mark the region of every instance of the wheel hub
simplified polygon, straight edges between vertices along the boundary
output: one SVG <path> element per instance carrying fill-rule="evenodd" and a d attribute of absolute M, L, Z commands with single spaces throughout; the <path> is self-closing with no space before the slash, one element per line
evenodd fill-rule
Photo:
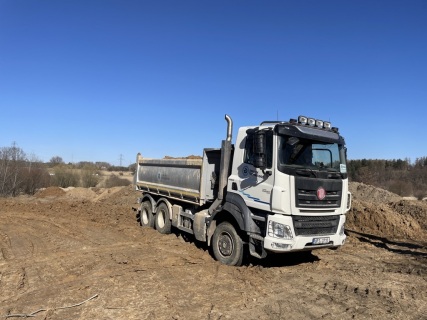
<path fill-rule="evenodd" d="M 234 249 L 234 245 L 233 241 L 231 237 L 228 233 L 222 233 L 219 239 L 218 244 L 218 248 L 220 253 L 224 256 L 231 256 L 231 253 L 232 255 Z"/>

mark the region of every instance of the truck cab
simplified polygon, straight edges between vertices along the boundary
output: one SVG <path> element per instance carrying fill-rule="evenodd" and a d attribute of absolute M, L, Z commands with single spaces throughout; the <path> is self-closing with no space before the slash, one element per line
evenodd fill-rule
<path fill-rule="evenodd" d="M 345 213 L 350 209 L 351 195 L 348 190 L 348 180 L 346 168 L 346 150 L 344 138 L 339 135 L 338 128 L 334 128 L 327 122 L 301 116 L 296 120 L 292 119 L 288 122 L 278 122 L 272 121 L 264 122 L 256 127 L 243 127 L 239 129 L 234 149 L 231 171 L 227 185 L 227 196 L 241 199 L 251 212 L 250 230 L 248 230 L 251 255 L 265 257 L 268 251 L 279 252 L 310 250 L 329 247 L 336 248 L 344 244 L 346 237 L 344 233 Z"/>

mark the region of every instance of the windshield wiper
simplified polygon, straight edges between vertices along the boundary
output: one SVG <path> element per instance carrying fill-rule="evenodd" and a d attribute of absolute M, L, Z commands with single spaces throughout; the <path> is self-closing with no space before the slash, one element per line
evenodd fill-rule
<path fill-rule="evenodd" d="M 307 176 L 307 177 L 311 176 L 311 173 L 315 178 L 317 177 L 315 171 L 314 171 L 310 168 L 302 168 L 304 169 L 299 169 L 295 170 L 296 173 L 303 176 Z"/>
<path fill-rule="evenodd" d="M 330 172 L 327 177 L 329 179 L 342 179 L 343 177 L 341 173 L 337 172 Z"/>

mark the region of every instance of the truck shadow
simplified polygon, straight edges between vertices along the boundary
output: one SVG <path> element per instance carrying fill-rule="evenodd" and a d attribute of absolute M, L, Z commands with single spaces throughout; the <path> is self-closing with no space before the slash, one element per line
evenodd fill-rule
<path fill-rule="evenodd" d="M 259 266 L 268 268 L 279 267 L 288 267 L 307 263 L 311 263 L 321 260 L 310 251 L 302 251 L 300 252 L 287 253 L 279 254 L 272 254 L 263 259 L 259 259 L 249 256 L 247 262 L 251 265 L 255 266 Z"/>
<path fill-rule="evenodd" d="M 243 266 L 250 266 L 273 267 L 280 267 L 293 266 L 302 264 L 307 263 L 312 263 L 320 260 L 317 256 L 311 253 L 311 251 L 304 251 L 292 253 L 276 254 L 268 255 L 265 259 L 260 259 L 250 256 L 249 252 L 247 247 L 245 248 L 246 254 L 244 261 Z M 203 250 L 207 253 L 215 260 L 211 247 L 208 247 L 206 243 L 198 241 L 192 236 L 175 229 L 173 232 L 177 238 L 182 238 L 186 242 L 190 243 L 196 246 L 199 250 Z"/>
<path fill-rule="evenodd" d="M 427 258 L 427 250 L 426 252 L 427 243 L 422 243 L 422 244 L 390 240 L 386 238 L 377 236 L 370 234 L 363 233 L 351 230 L 346 230 L 347 233 L 356 237 L 359 241 L 371 244 L 379 248 L 385 249 L 391 252 L 406 255 L 416 256 L 420 257 Z"/>

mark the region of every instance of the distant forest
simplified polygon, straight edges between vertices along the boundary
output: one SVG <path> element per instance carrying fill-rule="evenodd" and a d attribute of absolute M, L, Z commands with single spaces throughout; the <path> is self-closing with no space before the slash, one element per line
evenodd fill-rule
<path fill-rule="evenodd" d="M 362 182 L 388 190 L 401 196 L 414 196 L 420 199 L 427 197 L 427 157 L 422 157 L 416 159 L 412 165 L 409 159 L 401 160 L 402 159 L 392 160 L 369 160 L 365 159 L 359 160 L 350 160 L 346 163 L 350 181 Z"/>

